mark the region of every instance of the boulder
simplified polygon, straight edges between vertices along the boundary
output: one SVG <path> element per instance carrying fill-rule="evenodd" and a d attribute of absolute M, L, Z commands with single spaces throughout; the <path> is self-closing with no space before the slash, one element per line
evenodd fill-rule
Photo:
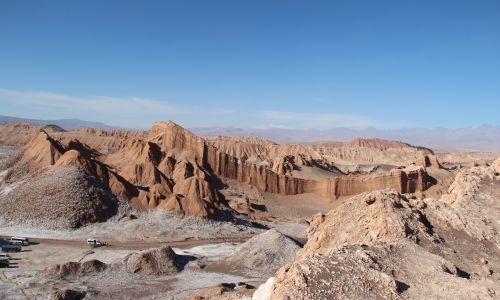
<path fill-rule="evenodd" d="M 78 300 L 82 299 L 86 296 L 86 292 L 82 291 L 75 290 L 69 289 L 61 289 L 63 290 L 58 290 L 49 295 L 48 299 L 51 300 Z"/>
<path fill-rule="evenodd" d="M 241 267 L 248 270 L 256 270 L 260 273 L 271 274 L 294 258 L 295 252 L 301 248 L 296 242 L 280 232 L 274 229 L 272 229 L 253 237 L 238 247 L 234 253 L 225 260 L 227 264 L 234 266 L 234 268 Z"/>
<path fill-rule="evenodd" d="M 125 270 L 130 273 L 159 276 L 162 275 L 169 275 L 177 273 L 182 270 L 182 265 L 179 256 L 168 246 L 164 246 L 164 247 L 137 252 L 129 255 L 124 259 Z"/>

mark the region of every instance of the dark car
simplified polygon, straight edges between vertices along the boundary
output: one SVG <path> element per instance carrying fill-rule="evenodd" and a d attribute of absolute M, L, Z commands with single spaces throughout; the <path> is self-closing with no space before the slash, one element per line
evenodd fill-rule
<path fill-rule="evenodd" d="M 1 245 L 1 251 L 4 252 L 20 252 L 21 250 L 21 246 L 17 245 Z"/>
<path fill-rule="evenodd" d="M 6 257 L 0 257 L 0 267 L 8 267 L 9 265 L 9 259 Z"/>

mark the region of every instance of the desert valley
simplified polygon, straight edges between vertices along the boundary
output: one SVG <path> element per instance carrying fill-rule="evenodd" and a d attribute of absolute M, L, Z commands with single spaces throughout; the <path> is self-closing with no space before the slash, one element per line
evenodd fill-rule
<path fill-rule="evenodd" d="M 105 130 L 89 128 L 66 130 L 56 125 L 8 124 L 0 125 L 0 231 L 2 247 L 17 239 L 28 239 L 19 252 L 11 252 L 8 267 L 0 269 L 0 297 L 8 299 L 242 299 L 495 299 L 500 297 L 500 161 L 496 153 L 443 151 L 382 139 L 357 139 L 344 142 L 330 141 L 302 144 L 284 144 L 252 137 L 219 136 L 211 137 L 197 136 L 174 122 L 155 122 L 149 131 Z"/>

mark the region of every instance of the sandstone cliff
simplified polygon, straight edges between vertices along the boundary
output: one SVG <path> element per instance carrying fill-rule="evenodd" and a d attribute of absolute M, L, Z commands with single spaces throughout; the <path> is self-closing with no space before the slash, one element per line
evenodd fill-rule
<path fill-rule="evenodd" d="M 70 132 L 48 128 L 39 130 L 25 146 L 17 164 L 13 169 L 27 168 L 28 172 L 42 172 L 48 168 L 77 167 L 94 177 L 117 198 L 127 201 L 136 208 L 149 210 L 159 207 L 202 217 L 215 217 L 224 199 L 218 190 L 223 187 L 219 178 L 228 178 L 252 185 L 264 192 L 286 195 L 293 195 L 311 193 L 332 199 L 384 188 L 390 188 L 401 193 L 411 193 L 425 191 L 432 182 L 426 172 L 427 163 L 437 164 L 437 160 L 423 161 L 422 168 L 400 169 L 368 175 L 345 175 L 310 146 L 300 145 L 282 145 L 250 138 L 220 138 L 214 141 L 208 141 L 171 122 L 159 122 L 154 124 L 149 133 L 116 131 L 109 132 L 97 130 L 87 129 Z M 321 169 L 333 175 L 323 179 L 299 178 L 295 170 L 307 168 Z M 70 136 L 84 133 L 90 141 L 93 137 L 100 137 L 95 144 L 101 147 L 113 148 L 112 153 L 96 149 Z M 31 133 L 33 128 L 21 126 L 21 129 Z M 27 175 L 22 171 L 18 171 L 19 176 Z M 231 155 L 225 151 L 238 155 L 238 157 Z M 237 141 L 234 146 L 230 141 Z"/>
<path fill-rule="evenodd" d="M 423 147 L 413 146 L 403 142 L 378 139 L 356 139 L 348 142 L 323 142 L 313 146 L 315 150 L 333 162 L 343 164 L 378 164 L 401 165 L 406 165 L 418 159 L 422 154 L 433 154 L 432 150 Z"/>

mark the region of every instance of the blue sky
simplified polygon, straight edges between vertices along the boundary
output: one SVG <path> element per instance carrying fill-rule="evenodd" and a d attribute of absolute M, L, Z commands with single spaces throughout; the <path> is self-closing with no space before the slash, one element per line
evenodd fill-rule
<path fill-rule="evenodd" d="M 500 97 L 500 1 L 213 1 L 7 1 L 0 1 L 0 114 L 43 119 L 78 118 L 129 127 L 148 127 L 153 121 L 170 118 L 187 127 L 204 126 L 309 128 L 351 127 L 356 128 L 371 126 L 386 128 L 407 127 L 466 127 L 486 124 L 499 125 Z"/>

